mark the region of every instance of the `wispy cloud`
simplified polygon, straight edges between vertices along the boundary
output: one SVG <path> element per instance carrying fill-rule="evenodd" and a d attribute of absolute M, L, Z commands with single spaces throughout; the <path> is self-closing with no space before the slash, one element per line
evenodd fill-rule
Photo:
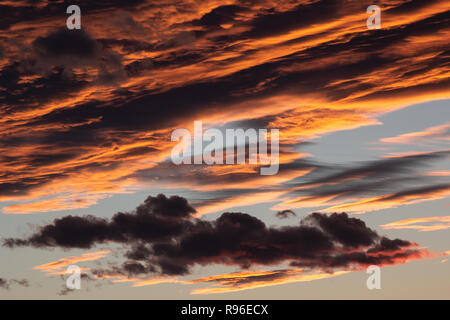
<path fill-rule="evenodd" d="M 406 144 L 434 143 L 450 143 L 450 122 L 442 125 L 431 127 L 423 131 L 402 134 L 396 137 L 384 138 L 379 141 L 387 143 Z"/>
<path fill-rule="evenodd" d="M 450 229 L 450 216 L 440 216 L 438 217 L 413 218 L 392 222 L 387 224 L 381 225 L 382 228 L 387 229 L 408 229 L 417 230 L 422 232 L 427 231 L 432 231 Z"/>
<path fill-rule="evenodd" d="M 101 251 L 96 251 L 83 254 L 79 256 L 72 256 L 59 259 L 59 260 L 40 265 L 33 267 L 33 269 L 41 271 L 46 273 L 53 274 L 65 274 L 65 268 L 71 265 L 81 262 L 92 261 L 104 258 L 112 252 L 109 250 L 99 250 Z M 86 271 L 87 269 L 83 269 Z"/>

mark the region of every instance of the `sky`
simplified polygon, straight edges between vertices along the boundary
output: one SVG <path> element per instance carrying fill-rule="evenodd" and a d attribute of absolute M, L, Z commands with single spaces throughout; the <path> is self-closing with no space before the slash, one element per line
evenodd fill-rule
<path fill-rule="evenodd" d="M 450 79 L 450 5 L 449 1 L 384 0 L 252 0 L 54 1 L 0 0 L 0 299 L 450 299 Z M 261 164 L 174 164 L 170 156 L 177 142 L 171 140 L 173 130 L 185 128 L 193 132 L 194 121 L 202 121 L 204 128 L 279 130 L 279 169 L 276 175 L 260 175 Z M 67 268 L 74 264 L 81 269 L 81 290 L 66 288 Z M 370 4 L 381 7 L 381 27 L 370 30 L 366 24 Z M 81 10 L 81 29 L 68 29 L 68 5 L 78 5 Z M 381 289 L 368 290 L 368 266 L 380 266 Z"/>

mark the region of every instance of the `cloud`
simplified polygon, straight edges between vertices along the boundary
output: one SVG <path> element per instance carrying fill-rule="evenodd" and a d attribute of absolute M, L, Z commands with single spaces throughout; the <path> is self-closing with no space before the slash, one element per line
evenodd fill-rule
<path fill-rule="evenodd" d="M 276 214 L 277 217 L 281 219 L 284 219 L 289 217 L 290 216 L 294 216 L 294 217 L 296 216 L 295 212 L 294 212 L 291 210 L 281 210 L 283 211 L 278 211 Z"/>
<path fill-rule="evenodd" d="M 27 214 L 39 212 L 46 212 L 66 210 L 70 210 L 89 207 L 93 204 L 95 204 L 98 199 L 106 197 L 102 195 L 92 196 L 87 196 L 83 199 L 84 198 L 74 198 L 74 195 L 66 197 L 56 198 L 28 203 L 11 205 L 3 208 L 3 213 L 8 214 Z"/>
<path fill-rule="evenodd" d="M 428 128 L 423 131 L 402 134 L 398 136 L 394 137 L 384 138 L 379 141 L 381 142 L 388 143 L 405 144 L 432 143 L 443 143 L 450 141 L 450 123 L 445 124 Z"/>
<path fill-rule="evenodd" d="M 85 30 L 69 30 L 66 28 L 61 28 L 45 36 L 36 38 L 32 43 L 32 47 L 35 56 L 31 58 L 35 60 L 33 65 L 24 68 L 32 67 L 30 71 L 42 72 L 49 75 L 55 68 L 62 68 L 63 75 L 74 77 L 75 69 L 79 74 L 80 70 L 87 72 L 89 68 L 93 68 L 97 70 L 97 77 L 96 81 L 100 83 L 112 83 L 119 80 L 123 80 L 126 76 L 124 68 L 122 65 L 120 55 L 102 46 L 101 43 L 92 38 Z"/>
<path fill-rule="evenodd" d="M 380 226 L 384 229 L 407 229 L 416 230 L 421 232 L 441 230 L 450 229 L 450 216 L 440 216 L 437 217 L 412 218 L 388 223 Z"/>
<path fill-rule="evenodd" d="M 120 273 L 112 274 L 102 273 L 98 271 L 94 278 L 101 279 L 110 279 L 114 283 L 132 282 L 132 287 L 139 287 L 155 285 L 163 283 L 174 283 L 182 285 L 195 285 L 202 284 L 207 286 L 191 290 L 190 294 L 215 294 L 239 291 L 288 283 L 311 281 L 338 276 L 349 273 L 351 271 L 321 272 L 309 272 L 298 268 L 296 269 L 286 269 L 264 270 L 244 271 L 225 274 L 220 274 L 192 280 L 182 280 L 178 277 L 173 276 L 141 278 L 126 276 Z"/>
<path fill-rule="evenodd" d="M 434 182 L 435 176 L 420 173 L 417 168 L 429 166 L 435 162 L 448 158 L 448 150 L 428 152 L 404 155 L 362 162 L 347 166 L 317 165 L 317 169 L 307 176 L 302 178 L 303 182 L 299 182 L 287 192 L 283 202 L 274 206 L 274 210 L 282 210 L 294 208 L 317 207 L 326 206 L 325 211 L 332 212 L 338 210 L 357 212 L 364 212 L 442 198 L 448 194 L 448 183 L 442 182 Z"/>
<path fill-rule="evenodd" d="M 16 279 L 12 279 L 8 280 L 0 277 L 0 289 L 10 290 L 11 286 L 16 286 L 16 285 L 24 287 L 28 287 L 29 285 L 29 281 L 25 279 L 18 280 Z"/>
<path fill-rule="evenodd" d="M 0 287 L 3 288 L 7 289 L 9 288 L 8 284 L 6 280 L 2 278 L 0 278 Z"/>
<path fill-rule="evenodd" d="M 440 171 L 433 171 L 427 172 L 424 174 L 428 176 L 441 177 L 446 177 L 450 176 L 450 171 L 448 170 L 444 170 Z"/>
<path fill-rule="evenodd" d="M 201 220 L 194 217 L 195 211 L 184 198 L 175 196 L 168 198 L 162 195 L 155 197 L 150 196 L 132 212 L 118 213 L 108 220 L 87 216 L 76 217 L 70 216 L 56 219 L 50 224 L 40 227 L 37 232 L 24 239 L 10 238 L 3 240 L 3 245 L 12 249 L 19 246 L 74 248 L 91 248 L 98 244 L 117 243 L 124 245 L 127 249 L 123 257 L 128 259 L 121 265 L 116 265 L 110 269 L 100 269 L 92 271 L 97 277 L 136 276 L 150 275 L 181 276 L 190 274 L 194 265 L 218 265 L 233 266 L 245 269 L 257 266 L 274 266 L 286 263 L 294 267 L 306 268 L 319 272 L 325 272 L 339 268 L 345 270 L 357 270 L 373 264 L 380 265 L 391 265 L 405 262 L 411 259 L 420 259 L 429 256 L 427 251 L 408 241 L 380 236 L 360 219 L 350 217 L 344 213 L 334 213 L 330 215 L 314 213 L 301 220 L 298 225 L 282 227 L 270 227 L 256 217 L 241 212 L 226 212 L 213 221 Z M 56 265 L 62 264 L 59 260 Z"/>
<path fill-rule="evenodd" d="M 194 289 L 190 294 L 212 294 L 233 292 L 263 287 L 295 282 L 302 282 L 311 281 L 333 277 L 348 273 L 348 271 L 339 271 L 331 273 L 323 273 L 303 274 L 301 269 L 287 269 L 285 270 L 247 272 L 242 272 L 230 274 L 218 275 L 194 280 L 192 283 L 212 283 L 214 287 L 209 287 Z"/>
<path fill-rule="evenodd" d="M 365 199 L 358 201 L 339 205 L 328 208 L 324 210 L 347 210 L 356 213 L 361 213 L 396 207 L 402 205 L 418 203 L 433 200 L 446 198 L 450 193 L 450 184 L 441 184 L 439 185 L 427 186 L 416 188 L 407 189 L 396 193 Z"/>
<path fill-rule="evenodd" d="M 11 3 L 0 3 L 0 7 L 5 14 L 0 24 L 0 29 L 8 31 L 11 26 L 22 23 L 26 21 L 29 23 L 39 23 L 41 19 L 53 19 L 59 14 L 65 12 L 67 8 L 67 4 L 63 2 L 62 3 L 54 2 L 32 2 L 25 0 L 18 1 L 15 1 L 13 6 Z M 82 0 L 75 0 L 70 3 L 76 5 L 77 5 L 86 10 L 92 12 L 100 10 L 115 9 L 123 7 L 136 6 L 145 1 L 140 0 L 131 0 L 126 2 L 114 0 L 111 0 L 94 3 L 92 1 Z"/>
<path fill-rule="evenodd" d="M 90 215 L 81 217 L 77 216 L 67 216 L 59 219 L 55 219 L 53 224 L 42 227 L 39 232 L 26 239 L 6 239 L 3 244 L 8 247 L 21 246 L 74 248 L 90 248 L 96 244 L 110 241 L 123 243 L 141 240 L 146 241 L 155 241 L 169 239 L 181 233 L 186 224 L 190 224 L 189 218 L 195 211 L 184 198 L 175 196 L 168 198 L 161 194 L 156 197 L 149 197 L 132 213 L 116 213 L 110 221 Z"/>
<path fill-rule="evenodd" d="M 52 274 L 60 274 L 65 273 L 65 268 L 71 265 L 81 262 L 97 260 L 106 257 L 112 251 L 108 250 L 99 250 L 101 251 L 96 251 L 82 254 L 81 256 L 73 256 L 59 259 L 59 260 L 40 265 L 34 267 L 33 269 Z"/>
<path fill-rule="evenodd" d="M 358 180 L 361 178 L 371 179 L 382 178 L 391 178 L 397 175 L 402 174 L 409 173 L 413 171 L 415 167 L 422 165 L 428 165 L 430 161 L 434 161 L 448 157 L 450 153 L 450 151 L 445 150 L 445 151 L 432 152 L 382 159 L 373 161 L 363 162 L 360 165 L 353 168 L 345 169 L 335 174 L 326 175 L 325 177 L 314 180 L 308 184 L 332 183 L 341 182 L 347 180 Z"/>

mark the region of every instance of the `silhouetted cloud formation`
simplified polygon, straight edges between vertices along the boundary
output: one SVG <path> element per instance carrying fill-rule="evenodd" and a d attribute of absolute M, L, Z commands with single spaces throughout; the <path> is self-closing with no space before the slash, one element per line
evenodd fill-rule
<path fill-rule="evenodd" d="M 12 248 L 20 246 L 75 248 L 88 248 L 109 242 L 123 243 L 129 249 L 124 255 L 128 260 L 121 265 L 108 270 L 95 270 L 97 276 L 108 274 L 139 275 L 146 274 L 182 275 L 189 274 L 192 266 L 222 264 L 246 269 L 256 265 L 276 265 L 286 262 L 293 266 L 300 266 L 323 271 L 338 268 L 351 269 L 373 264 L 380 265 L 387 265 L 422 257 L 425 251 L 416 248 L 416 244 L 400 239 L 389 239 L 379 235 L 359 219 L 350 217 L 345 213 L 334 213 L 330 215 L 314 213 L 302 219 L 298 225 L 282 227 L 269 227 L 263 221 L 246 213 L 234 212 L 225 212 L 213 222 L 194 218 L 195 210 L 184 198 L 173 196 L 169 198 L 161 194 L 155 197 L 150 196 L 132 212 L 118 212 L 110 220 L 87 216 L 77 217 L 71 216 L 55 219 L 52 224 L 42 226 L 36 233 L 25 239 L 8 238 L 3 240 L 3 245 Z"/>
<path fill-rule="evenodd" d="M 68 216 L 54 220 L 53 224 L 42 227 L 39 232 L 26 239 L 4 239 L 4 245 L 9 247 L 20 246 L 49 247 L 78 248 L 89 248 L 99 243 L 110 241 L 123 243 L 141 241 L 154 242 L 168 240 L 183 233 L 184 229 L 191 223 L 188 219 L 195 211 L 184 198 L 174 196 L 167 199 L 163 194 L 156 197 L 148 197 L 142 205 L 138 206 L 133 213 L 124 213 L 120 212 L 114 215 L 110 221 L 90 215 L 81 217 L 77 216 Z"/>
<path fill-rule="evenodd" d="M 296 216 L 295 212 L 294 212 L 291 210 L 281 210 L 283 211 L 278 211 L 276 214 L 277 217 L 281 219 L 284 219 L 289 217 L 290 216 Z"/>

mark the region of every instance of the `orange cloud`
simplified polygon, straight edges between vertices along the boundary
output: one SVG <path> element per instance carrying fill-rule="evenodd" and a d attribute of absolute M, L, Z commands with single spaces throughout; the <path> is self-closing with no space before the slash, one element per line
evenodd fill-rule
<path fill-rule="evenodd" d="M 351 271 L 337 271 L 333 273 L 301 274 L 301 269 L 296 270 L 289 270 L 285 272 L 270 271 L 256 272 L 249 272 L 234 274 L 228 274 L 195 280 L 194 283 L 199 282 L 216 282 L 222 287 L 202 288 L 194 289 L 190 294 L 212 294 L 233 292 L 246 290 L 295 282 L 305 282 L 323 279 L 338 276 L 349 273 Z M 278 276 L 270 280 L 256 280 L 260 277 L 263 277 Z"/>
<path fill-rule="evenodd" d="M 185 285 L 217 283 L 217 285 L 213 287 L 200 288 L 191 290 L 191 294 L 212 294 L 232 292 L 247 290 L 257 288 L 296 282 L 302 282 L 318 280 L 341 275 L 349 273 L 351 271 L 338 271 L 331 273 L 301 274 L 302 269 L 293 269 L 295 270 L 276 271 L 246 271 L 235 273 L 216 275 L 208 277 L 191 280 L 183 280 L 172 277 L 159 278 L 161 277 L 143 278 L 129 278 L 123 275 L 94 276 L 99 279 L 113 279 L 112 282 L 117 283 L 128 282 L 132 282 L 132 287 L 140 287 L 160 284 L 163 283 L 176 283 Z M 267 280 L 260 280 L 266 276 Z"/>
<path fill-rule="evenodd" d="M 450 171 L 447 171 L 444 170 L 440 171 L 434 171 L 426 172 L 425 175 L 430 176 L 437 176 L 439 177 L 450 176 Z"/>
<path fill-rule="evenodd" d="M 56 198 L 40 201 L 29 203 L 21 204 L 17 204 L 5 207 L 2 209 L 3 213 L 8 214 L 27 214 L 41 212 L 61 211 L 66 210 L 71 210 L 85 208 L 97 203 L 97 200 L 107 197 L 107 195 L 88 195 L 83 198 L 82 197 L 77 199 L 75 195 L 71 195 L 73 196 L 62 198 Z"/>
<path fill-rule="evenodd" d="M 357 214 L 385 209 L 399 207 L 397 206 L 407 205 L 445 198 L 450 195 L 450 188 L 447 184 L 442 186 L 434 187 L 428 190 L 419 188 L 415 190 L 400 192 L 396 194 L 390 194 L 361 200 L 353 202 L 326 208 L 324 211 L 348 211 Z"/>
<path fill-rule="evenodd" d="M 101 251 L 96 251 L 83 254 L 80 256 L 73 256 L 60 259 L 59 260 L 40 265 L 33 267 L 34 270 L 39 270 L 43 272 L 55 275 L 64 274 L 66 270 L 61 270 L 73 264 L 81 262 L 92 261 L 100 259 L 105 257 L 112 252 L 109 250 L 99 250 Z M 90 269 L 83 268 L 85 271 Z"/>
<path fill-rule="evenodd" d="M 436 217 L 414 218 L 408 219 L 392 222 L 387 224 L 381 225 L 382 228 L 387 229 L 410 229 L 417 230 L 421 232 L 428 231 L 432 231 L 448 229 L 450 228 L 450 216 L 442 216 L 440 217 Z"/>
<path fill-rule="evenodd" d="M 414 144 L 426 142 L 450 142 L 450 123 L 446 123 L 446 124 L 429 128 L 423 131 L 416 132 L 403 134 L 396 137 L 386 138 L 379 140 L 386 143 L 407 144 Z"/>

